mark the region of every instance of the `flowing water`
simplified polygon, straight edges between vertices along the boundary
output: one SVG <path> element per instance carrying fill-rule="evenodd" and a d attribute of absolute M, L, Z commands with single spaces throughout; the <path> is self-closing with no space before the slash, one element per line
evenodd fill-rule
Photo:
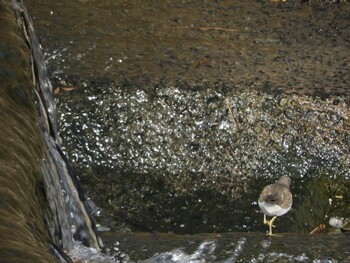
<path fill-rule="evenodd" d="M 350 244 L 349 238 L 339 235 L 325 235 L 319 236 L 288 234 L 282 234 L 271 238 L 267 237 L 263 234 L 251 233 L 239 233 L 203 234 L 181 236 L 173 234 L 159 233 L 135 233 L 121 233 L 103 236 L 107 243 L 114 242 L 111 251 L 120 262 L 220 262 L 330 262 L 348 262 L 350 258 L 348 248 Z"/>
<path fill-rule="evenodd" d="M 2 103 L 2 150 L 2 196 L 3 204 L 2 208 L 1 255 L 2 262 L 53 262 L 53 255 L 61 262 L 71 262 L 65 253 L 74 254 L 77 249 L 86 246 L 98 253 L 100 249 L 94 224 L 86 208 L 84 196 L 79 188 L 79 184 L 60 148 L 60 140 L 57 134 L 56 108 L 52 95 L 52 88 L 47 76 L 46 68 L 38 38 L 34 31 L 30 16 L 21 1 L 1 1 L 3 20 L 2 27 L 2 63 L 1 67 L 3 91 L 1 99 Z M 110 259 L 106 255 L 104 263 Z"/>
<path fill-rule="evenodd" d="M 55 129 L 54 105 L 50 92 L 42 94 L 50 125 L 43 123 L 43 139 L 49 150 L 41 167 L 61 176 L 59 181 L 55 176 L 45 179 L 47 194 L 51 216 L 55 207 L 62 212 L 46 220 L 54 225 L 51 229 L 51 241 L 69 252 L 74 260 L 107 262 L 110 258 L 98 253 L 99 245 L 83 203 L 96 214 L 105 244 L 104 251 L 117 261 L 126 262 L 345 262 L 350 260 L 348 235 L 328 225 L 331 217 L 350 218 L 349 99 L 349 6 L 347 2 L 313 1 L 274 3 L 267 1 L 183 1 L 175 3 L 171 1 L 82 1 L 26 1 L 44 46 L 58 106 L 62 147 L 80 178 L 84 189 L 96 205 L 79 194 L 61 151 L 51 151 L 60 142 Z M 257 198 L 263 186 L 282 174 L 291 175 L 294 200 L 292 212 L 276 220 L 276 233 L 283 233 L 271 238 L 264 237 L 266 227 L 262 223 L 262 215 L 257 205 Z M 326 224 L 326 228 L 318 235 L 305 235 L 320 224 Z M 57 195 L 60 186 L 65 195 Z M 86 248 L 73 240 L 84 242 Z"/>

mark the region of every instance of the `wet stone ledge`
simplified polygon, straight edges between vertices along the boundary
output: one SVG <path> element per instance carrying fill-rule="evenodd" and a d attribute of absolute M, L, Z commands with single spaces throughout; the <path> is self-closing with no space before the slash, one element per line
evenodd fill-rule
<path fill-rule="evenodd" d="M 349 199 L 349 139 L 350 127 L 348 101 L 347 97 L 330 97 L 323 99 L 301 95 L 285 94 L 271 94 L 242 86 L 234 87 L 218 83 L 213 86 L 202 84 L 193 87 L 181 81 L 174 86 L 161 84 L 150 86 L 124 81 L 88 80 L 73 82 L 76 89 L 72 91 L 60 91 L 57 95 L 60 118 L 60 134 L 67 153 L 91 198 L 104 210 L 100 221 L 109 226 L 148 230 L 171 231 L 182 233 L 230 231 L 264 231 L 261 214 L 256 203 L 260 191 L 267 181 L 271 181 L 283 174 L 291 176 L 293 181 L 292 190 L 296 198 L 292 212 L 280 219 L 278 225 L 279 231 L 307 232 L 332 215 L 350 216 L 345 202 Z M 317 201 L 311 200 L 314 194 L 321 196 Z M 320 209 L 311 210 L 316 204 Z"/>
<path fill-rule="evenodd" d="M 194 87 L 198 81 L 206 80 L 212 86 L 219 81 L 234 87 L 240 84 L 249 89 L 252 85 L 267 91 L 315 95 L 322 97 L 326 95 L 349 95 L 349 76 L 350 66 L 348 57 L 350 44 L 349 17 L 350 8 L 349 1 L 302 1 L 301 7 L 297 7 L 298 0 L 273 2 L 269 0 L 235 1 L 226 0 L 218 1 L 188 1 L 176 2 L 168 0 L 145 3 L 141 0 L 127 1 L 75 1 L 27 1 L 46 52 L 49 72 L 53 77 L 65 75 L 67 79 L 77 74 L 81 79 L 97 78 L 118 79 L 122 76 L 132 82 L 149 83 L 154 86 L 161 82 L 175 86 L 179 78 Z"/>

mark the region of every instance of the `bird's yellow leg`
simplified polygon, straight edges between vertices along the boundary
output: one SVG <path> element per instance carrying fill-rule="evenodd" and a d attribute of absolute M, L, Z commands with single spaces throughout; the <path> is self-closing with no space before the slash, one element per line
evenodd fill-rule
<path fill-rule="evenodd" d="M 268 235 L 270 236 L 274 235 L 272 233 L 272 227 L 275 227 L 272 225 L 274 221 L 277 217 L 275 215 L 268 223 L 269 227 L 269 231 Z"/>
<path fill-rule="evenodd" d="M 269 222 L 266 218 L 266 214 L 264 214 L 264 224 L 269 224 Z"/>

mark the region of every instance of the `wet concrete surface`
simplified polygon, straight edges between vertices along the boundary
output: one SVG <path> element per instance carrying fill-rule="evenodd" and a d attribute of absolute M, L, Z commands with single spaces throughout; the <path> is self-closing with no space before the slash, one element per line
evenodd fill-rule
<path fill-rule="evenodd" d="M 168 1 L 157 2 L 153 1 L 75 1 L 74 3 L 66 1 L 27 1 L 28 8 L 33 16 L 47 54 L 49 68 L 54 75 L 60 75 L 67 81 L 74 76 L 98 78 L 124 79 L 151 85 L 162 83 L 174 85 L 180 81 L 192 86 L 196 86 L 204 84 L 225 83 L 233 89 L 239 87 L 259 89 L 268 91 L 309 94 L 323 96 L 329 94 L 348 94 L 349 74 L 350 67 L 348 59 L 350 41 L 349 24 L 349 11 L 350 7 L 348 3 L 329 4 L 332 1 L 303 1 L 301 8 L 293 1 L 273 3 L 269 1 L 185 1 L 178 2 Z"/>

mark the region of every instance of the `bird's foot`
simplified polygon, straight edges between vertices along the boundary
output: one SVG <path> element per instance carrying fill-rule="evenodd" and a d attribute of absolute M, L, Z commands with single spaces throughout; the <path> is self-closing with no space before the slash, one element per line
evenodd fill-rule
<path fill-rule="evenodd" d="M 264 221 L 264 225 L 265 224 L 270 226 L 271 223 L 271 227 L 277 227 L 274 225 L 272 225 L 272 221 L 271 220 L 268 220 Z"/>
<path fill-rule="evenodd" d="M 268 232 L 266 235 L 266 236 L 271 237 L 283 237 L 283 234 L 279 233 L 274 233 L 270 232 L 272 233 Z"/>

